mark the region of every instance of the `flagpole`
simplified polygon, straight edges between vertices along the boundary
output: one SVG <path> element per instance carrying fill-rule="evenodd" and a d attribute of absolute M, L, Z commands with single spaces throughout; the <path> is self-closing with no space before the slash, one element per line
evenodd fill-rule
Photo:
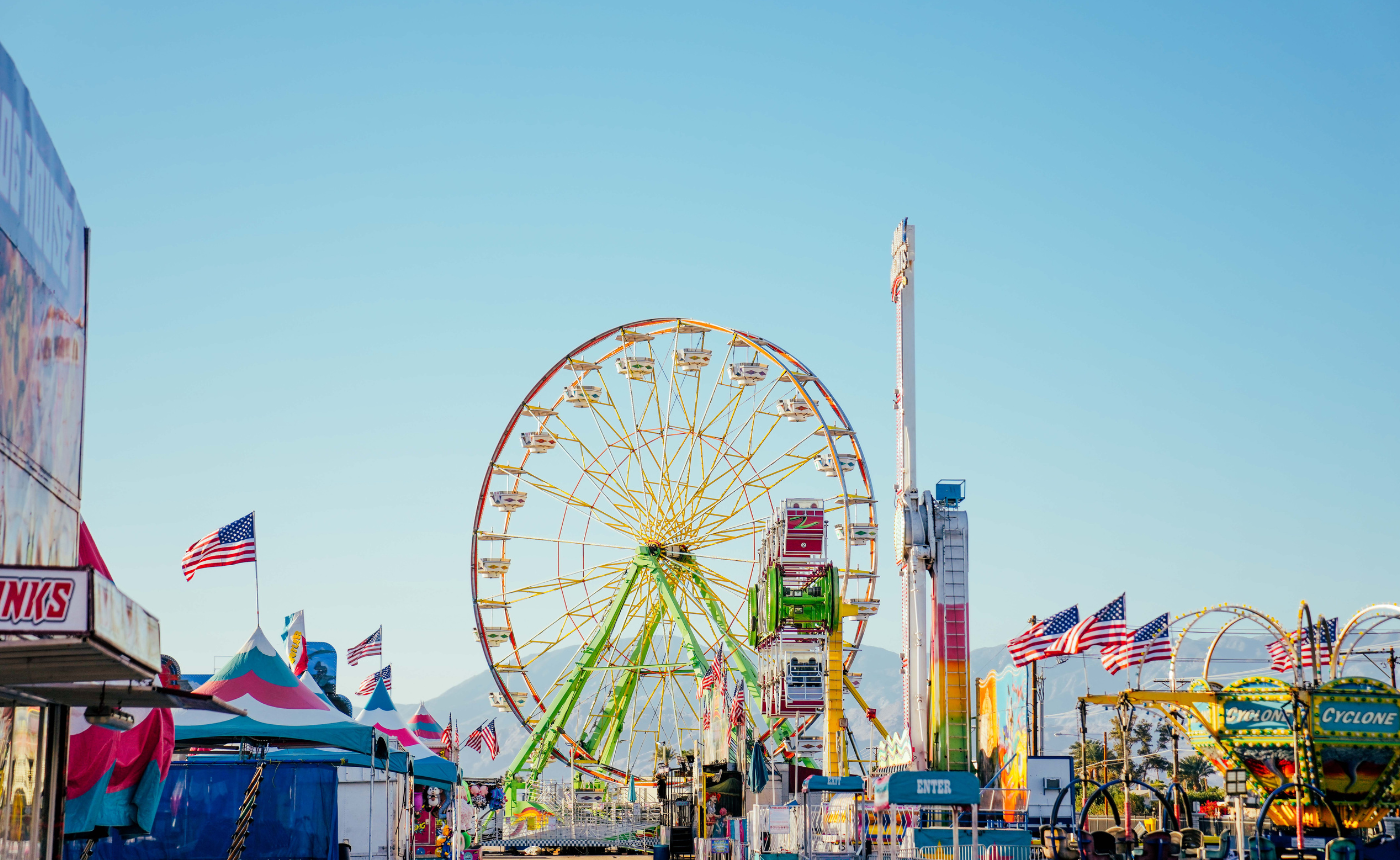
<path fill-rule="evenodd" d="M 255 610 L 257 626 L 260 630 L 260 586 L 258 574 L 257 554 L 255 549 L 254 554 L 255 586 Z M 252 511 L 253 523 L 254 540 L 256 540 L 256 511 Z"/>

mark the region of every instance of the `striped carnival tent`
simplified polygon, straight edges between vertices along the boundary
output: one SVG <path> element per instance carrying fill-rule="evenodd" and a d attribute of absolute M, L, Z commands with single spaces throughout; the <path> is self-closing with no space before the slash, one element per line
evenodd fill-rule
<path fill-rule="evenodd" d="M 457 781 L 458 766 L 439 756 L 421 742 L 417 736 L 409 729 L 398 712 L 382 680 L 379 680 L 365 708 L 357 718 L 357 722 L 373 727 L 383 734 L 393 737 L 406 749 L 413 760 L 415 776 L 415 781 L 433 783 L 443 786 L 453 786 Z"/>
<path fill-rule="evenodd" d="M 171 709 L 125 708 L 135 720 L 134 726 L 123 732 L 89 724 L 80 708 L 72 708 L 69 720 L 69 735 L 63 829 L 68 837 L 105 834 L 108 826 L 122 827 L 126 833 L 150 832 L 175 746 Z M 79 566 L 90 567 L 105 578 L 114 581 L 85 521 L 79 520 Z M 38 719 L 34 711 L 16 708 L 0 721 Z M 162 686 L 176 686 L 176 680 L 165 675 L 165 658 L 162 654 Z M 38 727 L 25 724 L 24 730 L 36 733 Z"/>
<path fill-rule="evenodd" d="M 137 720 L 133 728 L 122 732 L 88 724 L 81 708 L 73 708 L 69 720 L 69 764 L 67 780 L 64 828 L 68 838 L 85 835 L 105 836 L 107 826 L 123 827 L 127 833 L 148 833 L 152 826 L 175 744 L 171 709 L 125 708 Z"/>
<path fill-rule="evenodd" d="M 301 684 L 320 700 L 334 709 L 334 704 L 328 698 L 321 687 L 316 682 L 309 671 L 305 671 L 298 680 Z M 347 721 L 351 718 L 346 717 Z M 339 713 L 339 709 L 335 709 Z"/>
<path fill-rule="evenodd" d="M 420 702 L 420 706 L 408 722 L 408 728 L 424 745 L 436 752 L 442 749 L 444 745 L 444 729 L 426 709 L 425 705 Z"/>
<path fill-rule="evenodd" d="M 368 754 L 372 751 L 374 733 L 372 725 L 358 723 L 345 716 L 325 698 L 298 681 L 281 655 L 258 627 L 237 655 L 194 692 L 212 694 L 247 712 L 246 718 L 210 711 L 182 710 L 174 713 L 175 741 L 183 747 L 254 741 L 266 742 L 280 747 L 301 746 L 333 747 Z"/>

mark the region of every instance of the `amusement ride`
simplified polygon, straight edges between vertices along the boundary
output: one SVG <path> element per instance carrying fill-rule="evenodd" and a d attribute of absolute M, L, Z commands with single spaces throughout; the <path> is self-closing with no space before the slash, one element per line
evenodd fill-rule
<path fill-rule="evenodd" d="M 689 748 L 707 724 L 694 687 L 717 663 L 747 694 L 755 730 L 779 744 L 811 727 L 827 708 L 827 678 L 842 683 L 874 613 L 878 555 L 874 491 L 855 426 L 811 366 L 764 337 L 697 320 L 664 318 L 635 321 L 601 333 L 565 354 L 532 386 L 504 428 L 483 477 L 473 538 L 475 631 L 496 684 L 491 700 L 531 733 L 507 771 L 506 782 L 518 790 L 529 785 L 553 759 L 601 781 L 654 786 L 654 750 Z M 796 613 L 799 628 L 836 618 L 837 643 L 802 635 L 764 648 L 751 636 L 756 613 L 780 626 Z M 844 740 L 816 737 L 832 768 L 839 768 Z M 782 561 L 789 568 L 773 592 L 766 575 Z M 786 694 L 779 662 L 798 669 Z M 815 595 L 783 595 L 784 586 Z"/>
<path fill-rule="evenodd" d="M 1032 814 L 1033 788 L 997 782 L 1009 758 L 993 773 L 978 773 L 980 721 L 1000 717 L 974 714 L 969 625 L 968 526 L 963 481 L 943 480 L 921 491 L 915 468 L 914 227 L 898 224 L 891 245 L 890 296 L 896 311 L 894 515 L 888 531 L 900 593 L 902 724 L 890 733 L 861 696 L 852 666 L 879 605 L 876 495 L 856 427 L 812 366 L 758 334 L 687 318 L 651 318 L 609 328 L 562 355 L 527 392 L 503 429 L 482 480 L 472 536 L 474 631 L 496 684 L 490 701 L 519 722 L 527 737 L 501 777 L 508 813 L 530 803 L 552 761 L 570 768 L 575 786 L 646 788 L 662 799 L 688 779 L 697 804 L 695 764 L 720 773 L 776 772 L 779 761 L 808 766 L 799 806 L 774 795 L 748 814 L 770 857 L 914 856 L 920 848 L 980 860 L 979 842 L 1019 859 L 1034 825 L 1047 857 L 1121 859 L 1179 839 L 1200 841 L 1181 784 L 1156 787 L 1135 778 L 1124 756 L 1122 777 L 1099 782 L 1040 752 L 1036 688 L 1024 702 L 1033 739 L 1016 753 L 1064 775 L 1044 778 L 1044 809 Z M 1400 605 L 1369 606 L 1345 622 L 1313 619 L 1304 603 L 1295 629 L 1248 605 L 1222 604 L 1172 618 L 1165 614 L 1119 642 L 1144 649 L 1127 690 L 1080 700 L 1114 710 L 1125 739 L 1139 710 L 1155 710 L 1243 793 L 1261 798 L 1258 826 L 1293 829 L 1296 857 L 1324 846 L 1329 860 L 1356 858 L 1363 835 L 1400 807 L 1400 700 L 1390 647 L 1390 682 L 1347 673 L 1350 659 L 1375 652 L 1366 637 L 1397 633 Z M 1134 838 L 1130 802 L 1118 836 L 1086 832 L 1095 800 L 1137 786 L 1160 800 L 1156 830 Z M 1223 642 L 1268 639 L 1273 673 L 1230 680 L 1211 676 Z M 863 777 L 850 776 L 848 695 L 884 739 Z M 1143 665 L 1169 655 L 1167 679 L 1144 678 Z M 1260 828 L 1250 858 L 1274 860 Z M 1019 792 L 1021 805 L 984 808 Z M 1121 598 L 1114 623 L 1126 625 Z"/>

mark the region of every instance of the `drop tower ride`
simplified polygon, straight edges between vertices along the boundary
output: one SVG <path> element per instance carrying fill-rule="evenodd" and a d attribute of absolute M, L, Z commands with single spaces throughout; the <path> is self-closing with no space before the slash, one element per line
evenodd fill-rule
<path fill-rule="evenodd" d="M 938 481 L 934 491 L 919 492 L 916 471 L 916 393 L 914 265 L 915 255 L 915 228 L 905 218 L 895 229 L 892 243 L 891 297 L 896 307 L 896 379 L 894 401 L 896 434 L 894 548 L 901 589 L 902 642 L 901 647 L 905 734 L 912 750 L 912 768 L 948 771 L 972 771 L 975 763 L 971 733 L 970 654 L 967 567 L 967 513 L 959 509 L 964 497 L 963 481 Z"/>

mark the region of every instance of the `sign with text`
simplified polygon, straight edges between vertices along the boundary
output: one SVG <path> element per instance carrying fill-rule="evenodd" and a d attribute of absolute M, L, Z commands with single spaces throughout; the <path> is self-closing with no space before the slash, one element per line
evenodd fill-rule
<path fill-rule="evenodd" d="M 1324 731 L 1336 731 L 1388 734 L 1400 733 L 1400 707 L 1392 703 L 1318 700 L 1313 706 L 1318 728 Z"/>
<path fill-rule="evenodd" d="M 1224 728 L 1237 731 L 1292 730 L 1292 705 L 1288 702 L 1264 701 L 1254 701 L 1235 699 L 1225 699 L 1221 704 L 1225 712 Z"/>
<path fill-rule="evenodd" d="M 0 567 L 0 633 L 54 634 L 69 633 L 83 634 L 89 630 L 89 592 L 92 573 L 89 569 L 22 568 Z"/>
<path fill-rule="evenodd" d="M 968 772 L 904 771 L 877 778 L 874 783 L 874 808 L 878 810 L 886 808 L 891 804 L 904 805 L 958 806 L 980 803 L 981 786 L 976 776 Z"/>

